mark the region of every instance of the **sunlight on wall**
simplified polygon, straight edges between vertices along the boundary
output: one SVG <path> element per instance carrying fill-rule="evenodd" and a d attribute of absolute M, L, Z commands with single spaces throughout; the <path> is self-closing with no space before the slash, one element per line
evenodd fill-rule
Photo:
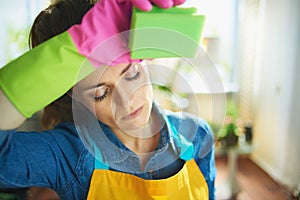
<path fill-rule="evenodd" d="M 34 19 L 40 10 L 46 6 L 48 2 L 47 0 L 21 0 L 23 1 L 15 0 L 11 0 L 9 1 L 5 1 L 1 2 L 0 13 L 0 19 L 6 19 L 2 21 L 2 26 L 0 32 L 0 47 L 1 45 L 0 54 L 0 68 L 10 60 L 17 57 L 21 54 L 28 49 L 28 36 L 29 28 L 33 22 Z"/>
<path fill-rule="evenodd" d="M 266 0 L 264 5 L 263 28 L 261 44 L 256 40 L 252 41 L 259 45 L 259 49 L 260 55 L 255 55 L 261 57 L 253 64 L 257 65 L 253 75 L 256 87 L 250 92 L 254 95 L 252 99 L 253 103 L 252 107 L 254 124 L 254 139 L 256 147 L 253 157 L 256 163 L 275 179 L 293 189 L 297 187 L 300 179 L 300 158 L 298 153 L 300 149 L 299 143 L 300 139 L 299 128 L 299 113 L 299 102 L 297 97 L 299 97 L 299 83 L 298 78 L 300 41 L 299 36 L 300 29 L 299 22 L 300 19 L 299 10 L 300 1 L 296 0 L 276 0 L 268 1 Z"/>
<path fill-rule="evenodd" d="M 199 1 L 192 0 L 188 1 L 186 6 L 197 6 L 199 14 L 204 14 L 206 17 L 206 21 L 204 29 L 203 38 L 208 53 L 217 65 L 220 74 L 225 82 L 236 82 L 235 77 L 233 77 L 233 70 L 236 70 L 234 64 L 235 45 L 236 45 L 235 37 L 236 33 L 236 0 L 205 0 Z"/>

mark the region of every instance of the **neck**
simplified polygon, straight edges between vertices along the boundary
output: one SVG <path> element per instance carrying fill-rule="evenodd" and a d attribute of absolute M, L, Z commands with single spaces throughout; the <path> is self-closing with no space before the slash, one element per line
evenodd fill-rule
<path fill-rule="evenodd" d="M 158 145 L 160 136 L 160 132 L 155 134 L 151 137 L 143 138 L 130 135 L 126 133 L 125 133 L 119 129 L 120 130 L 113 130 L 113 131 L 122 143 L 139 157 L 140 167 L 141 171 L 144 171 L 146 165 L 152 152 L 155 150 Z"/>
<path fill-rule="evenodd" d="M 137 129 L 131 130 L 123 130 L 118 127 L 111 127 L 113 132 L 124 145 L 135 153 L 137 154 L 142 153 L 149 153 L 153 151 L 154 151 L 158 144 L 160 136 L 160 132 L 163 125 L 158 115 L 152 112 L 148 123 L 144 126 Z"/>
<path fill-rule="evenodd" d="M 138 154 L 150 153 L 150 152 L 154 151 L 158 144 L 160 136 L 160 132 L 150 135 L 152 136 L 146 137 L 139 137 L 138 135 L 143 135 L 145 130 L 141 129 L 142 130 L 138 130 L 134 133 L 136 134 L 129 134 L 119 129 L 115 130 L 112 130 L 118 138 L 124 145 L 135 153 Z M 138 131 L 142 132 L 139 134 L 137 131 Z"/>
<path fill-rule="evenodd" d="M 159 143 L 160 136 L 160 132 L 163 125 L 163 121 L 161 121 L 160 117 L 156 113 L 152 112 L 149 121 L 149 123 L 143 127 L 139 128 L 140 129 L 126 131 L 122 130 L 117 127 L 113 128 L 114 127 L 111 127 L 113 132 L 124 145 L 132 151 L 139 157 L 141 170 L 144 171 L 144 168 L 151 154 L 157 147 Z"/>

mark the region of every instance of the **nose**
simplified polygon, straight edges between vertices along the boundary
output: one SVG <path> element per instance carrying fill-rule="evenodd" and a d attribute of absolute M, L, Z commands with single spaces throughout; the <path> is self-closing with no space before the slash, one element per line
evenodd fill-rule
<path fill-rule="evenodd" d="M 127 88 L 127 89 L 124 87 L 116 86 L 113 93 L 113 103 L 117 105 L 113 106 L 117 109 L 122 109 L 131 110 L 132 107 L 133 109 L 133 92 L 132 88 Z"/>

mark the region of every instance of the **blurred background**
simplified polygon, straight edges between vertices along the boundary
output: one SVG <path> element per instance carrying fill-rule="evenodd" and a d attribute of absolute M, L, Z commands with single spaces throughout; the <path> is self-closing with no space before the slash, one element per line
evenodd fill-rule
<path fill-rule="evenodd" d="M 216 161 L 218 171 L 216 183 L 217 187 L 217 199 L 299 199 L 300 187 L 300 100 L 300 81 L 297 77 L 300 73 L 300 0 L 187 0 L 185 7 L 197 6 L 199 14 L 206 14 L 206 21 L 202 38 L 201 45 L 213 61 L 224 86 L 224 90 L 212 93 L 205 90 L 196 90 L 191 99 L 188 92 L 180 91 L 181 104 L 179 105 L 171 101 L 163 103 L 166 108 L 174 110 L 182 109 L 197 115 L 205 119 L 210 123 L 215 135 Z M 15 58 L 28 49 L 28 39 L 29 29 L 35 17 L 39 11 L 48 5 L 49 0 L 11 0 L 1 2 L 0 13 L 2 24 L 0 31 L 0 66 Z M 40 129 L 39 121 L 40 112 L 19 128 L 23 130 Z M 176 70 L 182 70 L 182 61 L 174 59 L 164 59 L 160 62 L 170 64 Z M 217 99 L 226 97 L 225 106 L 216 106 Z M 161 99 L 161 91 L 165 94 L 166 88 L 159 87 L 156 98 Z M 215 109 L 220 109 L 220 118 L 213 118 L 218 113 Z M 192 87 L 197 85 L 197 81 L 192 83 Z M 186 76 L 192 75 L 194 73 L 185 73 Z M 173 84 L 167 86 L 172 88 Z"/>

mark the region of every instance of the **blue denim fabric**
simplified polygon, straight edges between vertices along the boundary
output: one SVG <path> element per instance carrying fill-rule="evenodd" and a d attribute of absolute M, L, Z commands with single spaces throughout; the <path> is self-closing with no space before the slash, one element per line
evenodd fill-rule
<path fill-rule="evenodd" d="M 48 187 L 54 189 L 62 199 L 72 200 L 81 199 L 86 199 L 89 188 L 89 185 L 95 164 L 93 155 L 85 147 L 78 134 L 74 123 L 61 123 L 52 130 L 41 132 L 30 132 L 0 131 L 0 188 L 20 188 L 34 186 Z M 107 155 L 103 154 L 110 163 L 110 170 L 125 171 L 145 179 L 162 179 L 173 175 L 180 170 L 185 162 L 177 157 L 179 151 L 172 138 L 168 126 L 164 126 L 161 132 L 160 142 L 155 152 L 151 157 L 146 167 L 145 171 L 141 172 L 138 166 L 138 157 L 121 143 L 108 127 L 103 124 L 101 124 L 105 134 L 109 137 L 111 142 L 127 152 L 126 159 L 116 156 L 118 153 L 110 151 L 106 151 Z M 194 144 L 194 158 L 205 178 L 209 188 L 209 199 L 215 199 L 215 188 L 214 184 L 216 173 L 214 162 L 213 137 L 211 130 L 206 122 L 193 116 L 186 114 L 179 114 L 170 112 L 166 113 L 158 110 L 165 120 L 173 125 L 179 133 L 183 135 Z M 157 167 L 157 162 L 162 162 L 162 158 L 170 157 L 172 162 L 167 162 L 165 167 Z M 135 171 L 128 171 L 128 169 L 138 169 Z M 115 164 L 119 162 L 123 165 Z"/>

